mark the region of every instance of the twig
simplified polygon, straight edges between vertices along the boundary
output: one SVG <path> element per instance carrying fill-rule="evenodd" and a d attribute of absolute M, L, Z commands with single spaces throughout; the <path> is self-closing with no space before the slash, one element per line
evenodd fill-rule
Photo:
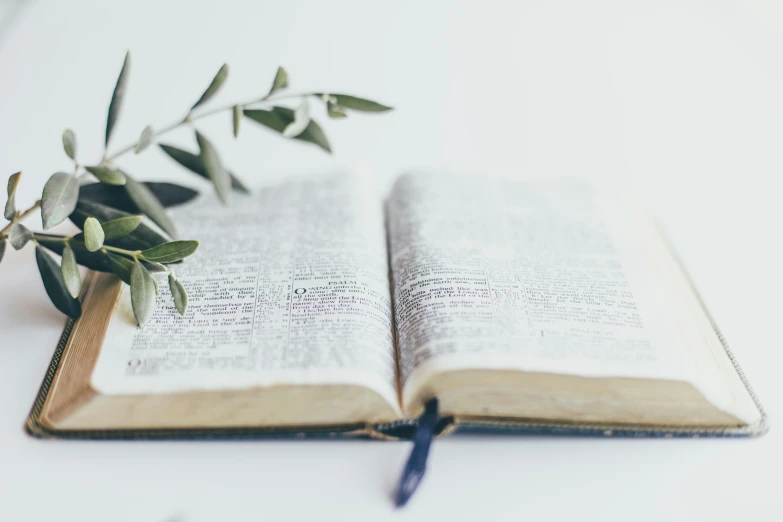
<path fill-rule="evenodd" d="M 12 226 L 16 223 L 21 221 L 27 217 L 33 212 L 41 206 L 41 200 L 39 199 L 28 209 L 21 213 L 18 212 L 7 226 L 0 230 L 0 237 L 4 237 L 10 230 Z"/>
<path fill-rule="evenodd" d="M 232 110 L 235 105 L 240 105 L 243 109 L 249 106 L 264 103 L 268 104 L 280 100 L 294 98 L 302 98 L 316 94 L 314 93 L 298 93 L 271 97 L 268 95 L 259 99 L 255 99 L 244 103 L 227 105 L 220 107 L 195 115 L 188 113 L 184 118 L 157 131 L 153 134 L 153 138 L 158 138 L 167 133 L 189 123 L 220 113 Z M 112 161 L 135 149 L 139 140 L 104 158 L 104 160 Z"/>

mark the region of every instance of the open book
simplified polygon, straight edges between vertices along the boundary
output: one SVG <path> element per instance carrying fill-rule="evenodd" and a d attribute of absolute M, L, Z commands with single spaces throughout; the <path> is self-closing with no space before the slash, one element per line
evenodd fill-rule
<path fill-rule="evenodd" d="M 111 274 L 94 274 L 85 293 L 83 316 L 68 328 L 34 415 L 40 434 L 108 433 L 237 428 L 281 432 L 322 432 L 387 436 L 421 414 L 425 402 L 436 397 L 449 426 L 591 428 L 657 433 L 745 434 L 763 431 L 764 416 L 715 327 L 656 227 L 625 199 L 590 186 L 562 181 L 529 182 L 423 173 L 400 176 L 385 203 L 366 176 L 342 175 L 269 187 L 252 196 L 236 195 L 229 209 L 207 196 L 171 211 L 184 237 L 201 239 L 201 249 L 177 271 L 191 298 L 186 317 L 178 316 L 163 284 L 155 317 L 141 330 L 135 325 L 127 287 Z"/>

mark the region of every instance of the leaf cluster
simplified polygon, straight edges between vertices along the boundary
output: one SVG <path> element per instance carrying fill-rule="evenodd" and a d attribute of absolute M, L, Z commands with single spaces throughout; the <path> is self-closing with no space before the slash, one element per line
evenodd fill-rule
<path fill-rule="evenodd" d="M 166 275 L 175 308 L 181 315 L 186 315 L 188 299 L 185 287 L 176 277 L 173 267 L 197 251 L 199 241 L 179 239 L 176 227 L 165 208 L 188 202 L 198 195 L 197 191 L 176 184 L 141 182 L 117 164 L 117 159 L 129 152 L 140 154 L 157 144 L 162 152 L 188 171 L 210 181 L 222 203 L 229 204 L 234 192 L 249 193 L 242 181 L 226 167 L 217 148 L 202 132 L 194 128 L 196 151 L 192 152 L 158 141 L 163 134 L 211 115 L 225 112 L 231 114 L 231 132 L 237 138 L 244 118 L 285 137 L 314 145 L 329 153 L 331 146 L 322 128 L 312 116 L 310 100 L 323 102 L 328 118 L 345 118 L 351 112 L 385 112 L 392 108 L 373 101 L 349 95 L 318 92 L 289 94 L 289 75 L 283 67 L 278 68 L 270 88 L 260 98 L 210 110 L 204 110 L 225 84 L 229 73 L 228 65 L 224 64 L 182 119 L 157 131 L 150 124 L 142 130 L 136 142 L 109 155 L 108 148 L 123 107 L 130 73 L 131 59 L 127 52 L 111 97 L 106 120 L 103 157 L 97 162 L 80 163 L 77 136 L 71 128 L 62 133 L 62 148 L 73 164 L 73 170 L 55 172 L 44 185 L 41 198 L 24 211 L 17 210 L 16 193 L 22 172 L 10 175 L 7 185 L 7 198 L 3 214 L 8 223 L 0 232 L 0 263 L 9 245 L 18 251 L 31 243 L 35 246 L 36 261 L 45 290 L 56 308 L 73 319 L 81 315 L 80 295 L 82 284 L 80 265 L 89 269 L 112 273 L 129 285 L 134 314 L 140 326 L 149 321 L 155 310 L 159 288 L 156 277 Z M 81 231 L 72 235 L 56 235 L 47 232 L 69 219 Z M 20 222 L 39 209 L 43 232 L 34 232 Z M 282 100 L 299 100 L 294 108 L 278 104 Z M 51 253 L 62 256 L 59 263 Z"/>

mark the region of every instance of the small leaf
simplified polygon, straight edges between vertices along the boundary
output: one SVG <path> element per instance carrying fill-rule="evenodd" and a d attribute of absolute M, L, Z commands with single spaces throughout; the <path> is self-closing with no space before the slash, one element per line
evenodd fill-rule
<path fill-rule="evenodd" d="M 327 111 L 328 115 L 332 118 L 343 118 L 347 117 L 347 113 L 346 113 L 344 108 L 329 100 L 327 103 Z"/>
<path fill-rule="evenodd" d="M 66 242 L 62 256 L 62 264 L 61 271 L 65 285 L 70 295 L 74 298 L 78 298 L 81 288 L 81 275 L 79 271 L 75 255 L 70 245 Z"/>
<path fill-rule="evenodd" d="M 180 240 L 163 244 L 141 252 L 141 256 L 144 260 L 160 263 L 170 263 L 178 261 L 187 257 L 194 253 L 197 249 L 199 245 L 199 241 L 195 240 Z"/>
<path fill-rule="evenodd" d="M 41 207 L 42 220 L 44 231 L 63 222 L 74 210 L 78 201 L 79 189 L 79 182 L 75 176 L 62 172 L 58 172 L 51 176 L 45 185 L 43 191 Z"/>
<path fill-rule="evenodd" d="M 76 157 L 77 144 L 75 132 L 71 129 L 67 129 L 63 132 L 62 139 L 63 147 L 65 152 L 69 158 L 75 161 Z"/>
<path fill-rule="evenodd" d="M 0 238 L 0 261 L 1 263 L 5 253 L 7 243 L 5 238 Z"/>
<path fill-rule="evenodd" d="M 105 236 L 103 241 L 109 241 L 124 238 L 136 230 L 143 220 L 144 216 L 142 215 L 133 215 L 109 221 L 102 224 L 102 228 Z"/>
<path fill-rule="evenodd" d="M 288 75 L 286 70 L 280 65 L 278 68 L 270 90 L 268 96 L 279 90 L 283 89 L 288 87 Z"/>
<path fill-rule="evenodd" d="M 200 157 L 199 156 L 173 146 L 159 143 L 159 147 L 170 157 L 182 166 L 204 178 L 209 179 Z M 237 177 L 231 174 L 232 187 L 233 189 L 246 194 L 250 192 Z"/>
<path fill-rule="evenodd" d="M 182 166 L 191 171 L 203 177 L 208 179 L 208 176 L 206 172 L 199 156 L 173 146 L 165 144 L 158 144 L 162 151 Z"/>
<path fill-rule="evenodd" d="M 236 104 L 238 105 L 234 105 L 232 113 L 233 122 L 233 134 L 235 138 L 238 137 L 239 128 L 240 122 L 242 115 L 242 109 L 243 111 L 242 105 Z"/>
<path fill-rule="evenodd" d="M 217 73 L 208 87 L 204 92 L 199 100 L 192 106 L 191 110 L 206 102 L 216 94 L 226 79 L 228 74 L 228 65 L 224 64 Z"/>
<path fill-rule="evenodd" d="M 112 186 L 102 183 L 90 183 L 80 186 L 79 202 L 86 201 L 96 202 L 129 213 L 138 213 L 139 209 L 130 198 L 124 188 L 116 186 Z M 188 202 L 198 196 L 198 192 L 187 187 L 170 183 L 143 182 L 143 184 L 151 191 L 165 208 L 180 205 Z"/>
<path fill-rule="evenodd" d="M 291 138 L 298 136 L 306 129 L 310 122 L 309 104 L 307 98 L 303 98 L 300 104 L 297 108 L 294 114 L 294 121 L 287 125 L 282 134 L 284 137 Z"/>
<path fill-rule="evenodd" d="M 95 252 L 103 246 L 105 235 L 100 223 L 95 217 L 89 217 L 85 220 L 84 227 L 84 242 L 88 251 Z"/>
<path fill-rule="evenodd" d="M 325 96 L 332 100 L 336 104 L 345 108 L 365 112 L 383 112 L 393 110 L 393 108 L 373 101 L 349 95 L 339 94 L 316 93 L 316 96 L 324 97 Z"/>
<path fill-rule="evenodd" d="M 271 111 L 267 110 L 249 109 L 244 110 L 243 114 L 247 117 L 263 125 L 280 133 L 294 120 L 294 111 L 285 107 L 275 106 Z M 331 152 L 331 147 L 322 129 L 315 120 L 311 120 L 306 129 L 300 134 L 294 138 L 300 140 L 315 144 L 327 152 Z"/>
<path fill-rule="evenodd" d="M 177 235 L 176 228 L 158 199 L 155 196 L 145 185 L 138 182 L 126 174 L 126 180 L 125 189 L 128 195 L 137 206 L 141 212 L 145 214 L 165 232 L 174 239 Z"/>
<path fill-rule="evenodd" d="M 130 65 L 130 54 L 128 50 L 125 57 L 124 62 L 114 89 L 108 112 L 105 137 L 105 146 L 108 146 L 112 131 L 119 116 L 125 92 Z"/>
<path fill-rule="evenodd" d="M 140 326 L 148 322 L 154 311 L 156 303 L 156 291 L 154 278 L 137 259 L 134 263 L 130 273 L 130 280 L 132 308 L 137 321 Z"/>
<path fill-rule="evenodd" d="M 75 320 L 81 316 L 81 305 L 79 301 L 71 296 L 63 278 L 60 268 L 52 257 L 40 246 L 36 246 L 36 259 L 40 274 L 46 291 L 50 299 L 57 309 Z"/>
<path fill-rule="evenodd" d="M 7 200 L 4 211 L 4 217 L 8 220 L 12 220 L 16 212 L 15 197 L 16 190 L 21 176 L 21 172 L 17 172 L 9 177 L 7 188 L 8 199 Z"/>
<path fill-rule="evenodd" d="M 143 130 L 134 148 L 134 153 L 138 154 L 148 147 L 152 143 L 154 136 L 154 132 L 152 126 L 146 126 Z"/>
<path fill-rule="evenodd" d="M 11 228 L 9 233 L 8 240 L 12 247 L 17 251 L 22 249 L 33 237 L 33 232 L 31 231 L 21 223 L 16 223 Z"/>
<path fill-rule="evenodd" d="M 185 289 L 181 282 L 176 279 L 173 273 L 170 273 L 168 279 L 170 290 L 177 310 L 181 316 L 185 316 L 188 304 L 188 297 Z"/>
<path fill-rule="evenodd" d="M 200 150 L 200 158 L 205 170 L 215 187 L 221 202 L 226 205 L 230 202 L 231 194 L 231 180 L 230 175 L 226 172 L 214 147 L 208 139 L 196 130 L 196 137 Z"/>
<path fill-rule="evenodd" d="M 102 182 L 110 185 L 121 186 L 126 184 L 126 177 L 123 172 L 117 169 L 103 165 L 97 166 L 86 166 L 85 169 L 92 174 Z"/>
<path fill-rule="evenodd" d="M 134 262 L 125 257 L 109 252 L 106 254 L 110 264 L 111 271 L 127 284 L 131 285 L 131 271 L 134 265 Z"/>
<path fill-rule="evenodd" d="M 258 109 L 246 109 L 242 112 L 246 117 L 279 133 L 282 133 L 289 123 L 293 122 L 293 111 L 286 109 L 286 111 L 290 111 L 290 119 L 285 112 L 281 111 Z M 285 109 L 281 107 L 275 107 L 275 109 Z"/>

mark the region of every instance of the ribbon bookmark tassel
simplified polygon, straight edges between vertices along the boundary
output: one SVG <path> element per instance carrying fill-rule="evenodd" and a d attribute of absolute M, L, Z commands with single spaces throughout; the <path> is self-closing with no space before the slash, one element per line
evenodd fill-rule
<path fill-rule="evenodd" d="M 436 424 L 439 418 L 437 398 L 432 398 L 425 405 L 425 410 L 418 420 L 412 451 L 404 468 L 395 497 L 395 506 L 399 508 L 405 505 L 417 489 L 425 473 L 427 459 L 434 434 Z"/>

